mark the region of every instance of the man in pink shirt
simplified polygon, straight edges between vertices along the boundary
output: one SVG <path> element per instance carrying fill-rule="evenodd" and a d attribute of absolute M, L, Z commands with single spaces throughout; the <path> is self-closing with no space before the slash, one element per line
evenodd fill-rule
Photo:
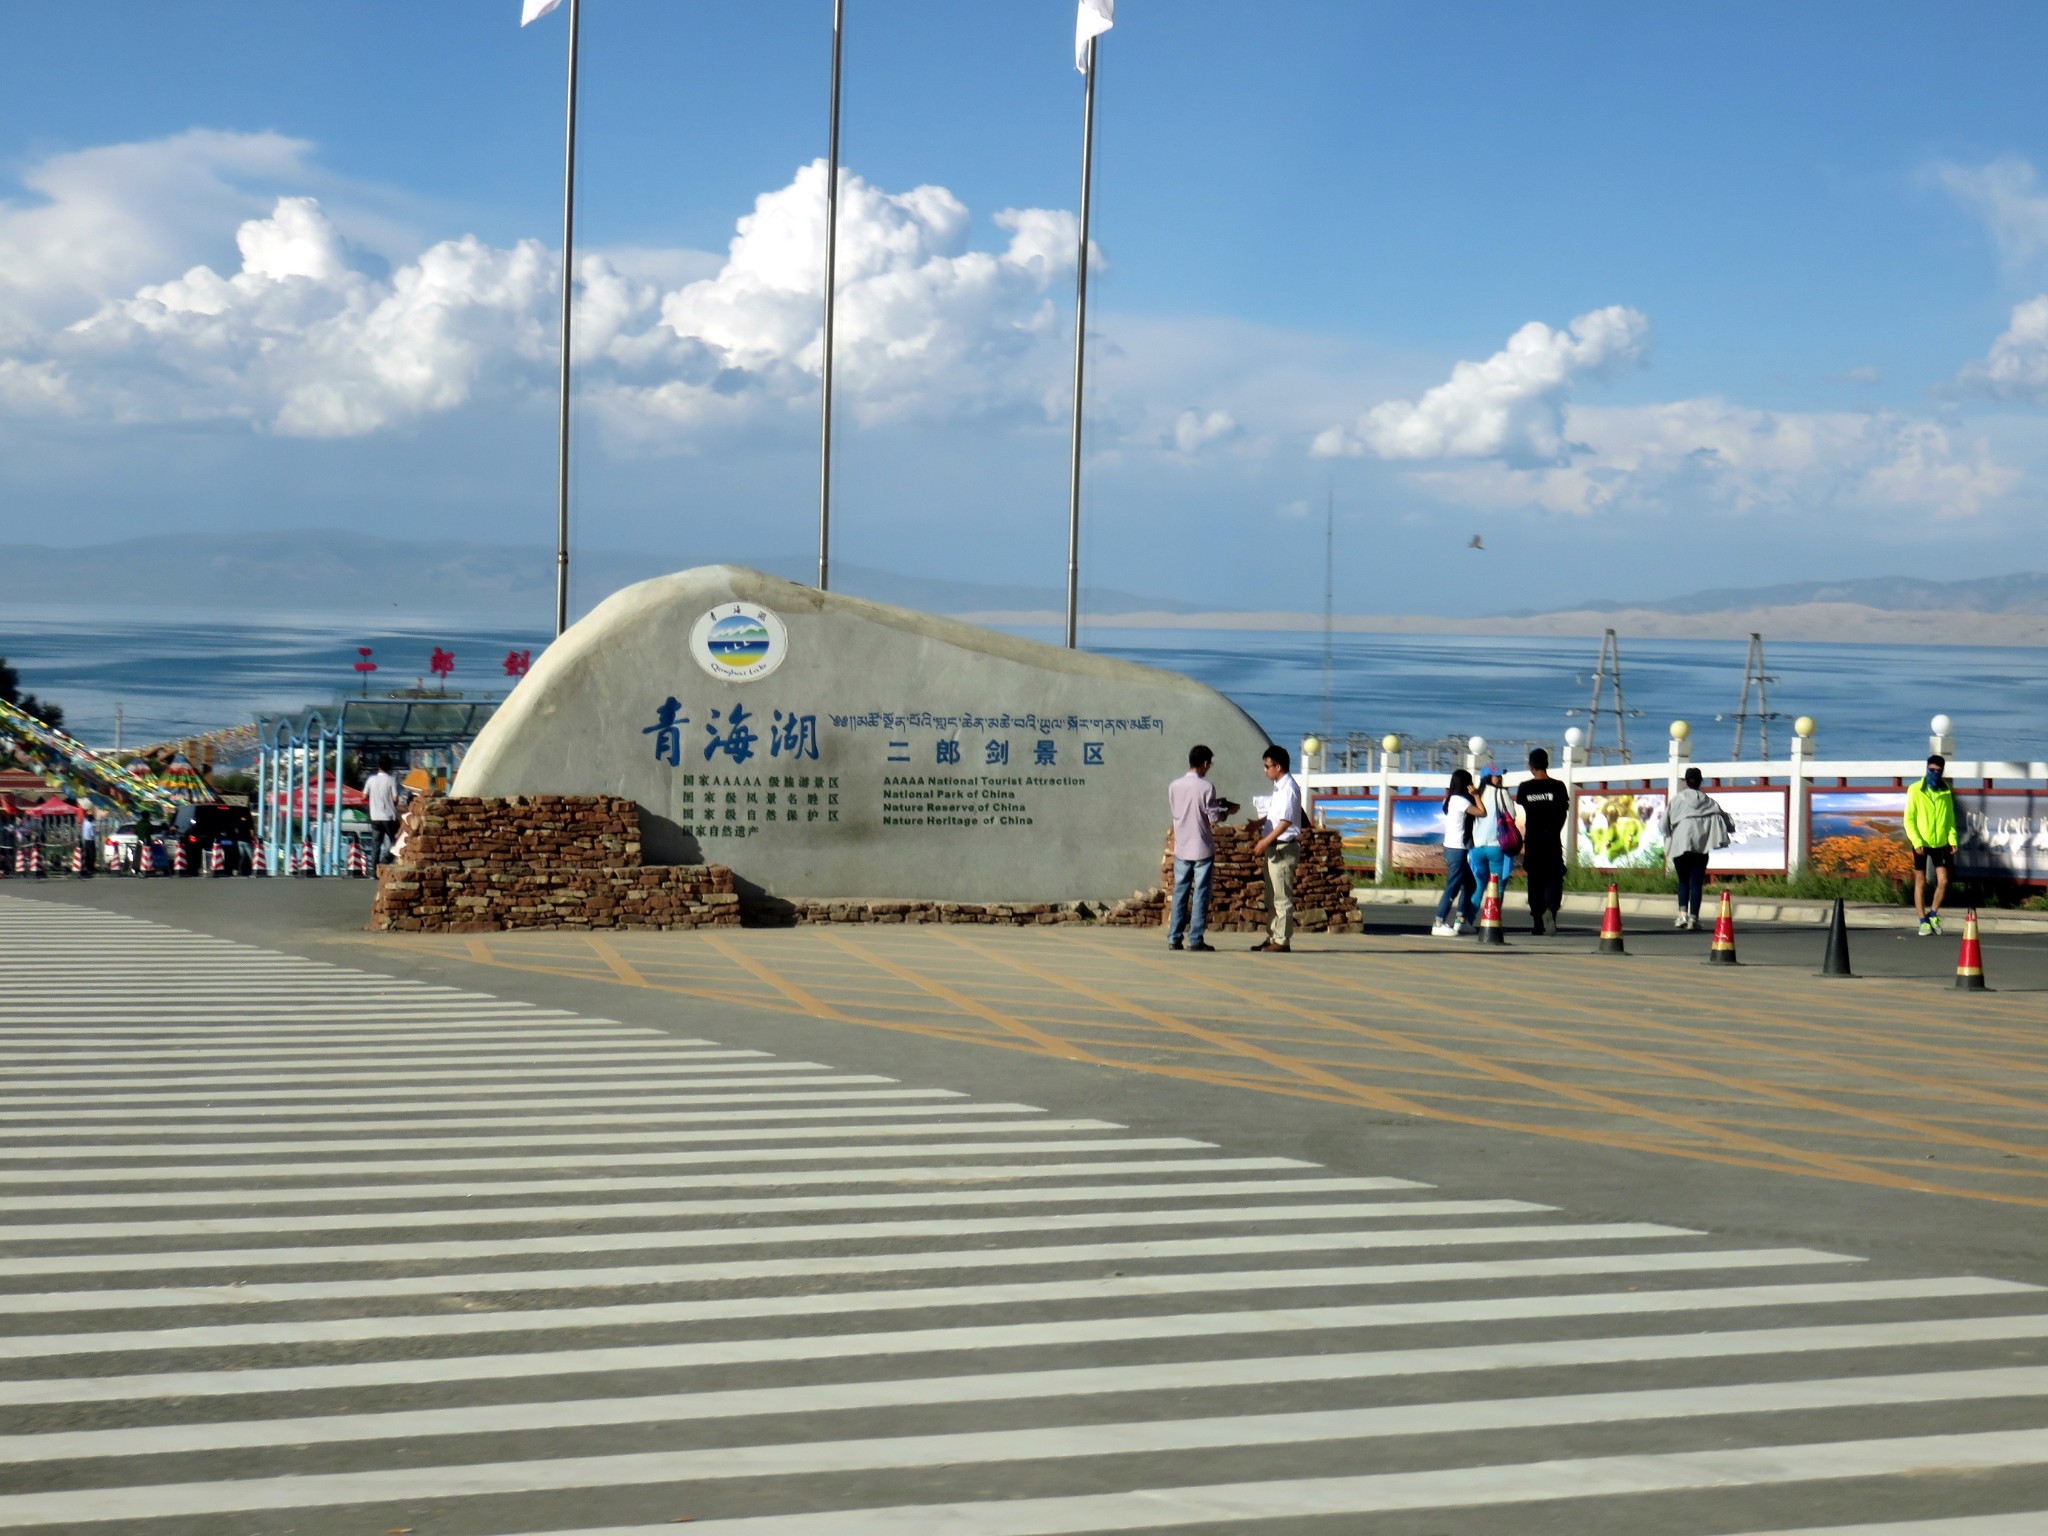
<path fill-rule="evenodd" d="M 1237 805 L 1221 798 L 1206 778 L 1214 757 L 1207 745 L 1195 745 L 1189 752 L 1189 771 L 1169 784 L 1168 798 L 1173 834 L 1174 868 L 1173 892 L 1169 924 L 1169 949 L 1214 952 L 1204 940 L 1215 851 L 1212 826 L 1237 810 Z"/>

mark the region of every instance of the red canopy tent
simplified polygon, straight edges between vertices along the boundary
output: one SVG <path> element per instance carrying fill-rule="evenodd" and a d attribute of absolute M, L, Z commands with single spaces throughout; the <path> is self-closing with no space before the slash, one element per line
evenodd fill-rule
<path fill-rule="evenodd" d="M 59 797 L 53 797 L 39 804 L 22 808 L 19 814 L 43 817 L 52 817 L 68 815 L 76 819 L 82 819 L 84 813 L 82 808 Z"/>

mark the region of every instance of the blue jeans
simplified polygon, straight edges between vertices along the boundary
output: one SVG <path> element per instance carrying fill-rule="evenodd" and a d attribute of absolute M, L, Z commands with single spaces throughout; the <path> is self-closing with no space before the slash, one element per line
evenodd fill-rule
<path fill-rule="evenodd" d="M 1698 918 L 1702 904 L 1708 861 L 1707 853 L 1689 853 L 1674 856 L 1673 863 L 1678 882 L 1678 914 Z"/>
<path fill-rule="evenodd" d="M 1498 878 L 1503 896 L 1512 871 L 1513 858 L 1497 846 L 1474 847 L 1469 852 L 1468 861 L 1475 889 L 1483 895 L 1489 877 Z"/>
<path fill-rule="evenodd" d="M 1174 863 L 1174 879 L 1169 925 L 1169 944 L 1180 944 L 1184 937 L 1189 944 L 1202 944 L 1206 928 L 1213 863 L 1213 858 L 1186 860 L 1175 858 Z"/>
<path fill-rule="evenodd" d="M 1443 848 L 1446 867 L 1446 881 L 1437 907 L 1435 922 L 1440 925 L 1449 922 L 1453 904 L 1457 904 L 1460 919 L 1469 924 L 1476 919 L 1477 907 L 1468 860 L 1470 849 L 1448 845 Z"/>

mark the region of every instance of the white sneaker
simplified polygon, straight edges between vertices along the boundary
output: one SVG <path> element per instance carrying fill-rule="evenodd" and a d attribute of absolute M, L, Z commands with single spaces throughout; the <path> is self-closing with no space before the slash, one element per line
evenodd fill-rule
<path fill-rule="evenodd" d="M 1688 915 L 1684 913 L 1680 913 L 1676 918 L 1674 922 L 1674 928 L 1682 930 L 1687 928 L 1689 923 Z"/>
<path fill-rule="evenodd" d="M 1433 923 L 1431 930 L 1432 936 L 1443 937 L 1455 937 L 1459 933 L 1456 925 L 1448 923 Z"/>

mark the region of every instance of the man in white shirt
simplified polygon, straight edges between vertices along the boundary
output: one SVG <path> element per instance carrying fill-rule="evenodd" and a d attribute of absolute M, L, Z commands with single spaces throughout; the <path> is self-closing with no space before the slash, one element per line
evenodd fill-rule
<path fill-rule="evenodd" d="M 1204 940 L 1215 849 L 1212 826 L 1237 809 L 1235 804 L 1221 798 L 1206 778 L 1214 758 L 1210 748 L 1199 744 L 1189 751 L 1189 771 L 1169 784 L 1168 799 L 1173 835 L 1174 870 L 1168 939 L 1170 950 L 1183 950 L 1195 952 L 1214 952 Z"/>
<path fill-rule="evenodd" d="M 1291 773 L 1291 758 L 1286 748 L 1270 744 L 1263 755 L 1263 770 L 1276 791 L 1263 801 L 1264 834 L 1252 844 L 1253 855 L 1263 859 L 1271 919 L 1267 940 L 1253 947 L 1255 952 L 1289 952 L 1293 921 L 1292 882 L 1300 851 L 1299 833 L 1305 818 L 1299 788 Z"/>
<path fill-rule="evenodd" d="M 389 758 L 379 759 L 377 770 L 366 780 L 363 787 L 368 800 L 368 815 L 373 831 L 373 864 L 380 865 L 388 862 L 391 845 L 398 835 L 400 815 L 399 804 L 399 785 L 392 772 L 393 764 Z"/>

